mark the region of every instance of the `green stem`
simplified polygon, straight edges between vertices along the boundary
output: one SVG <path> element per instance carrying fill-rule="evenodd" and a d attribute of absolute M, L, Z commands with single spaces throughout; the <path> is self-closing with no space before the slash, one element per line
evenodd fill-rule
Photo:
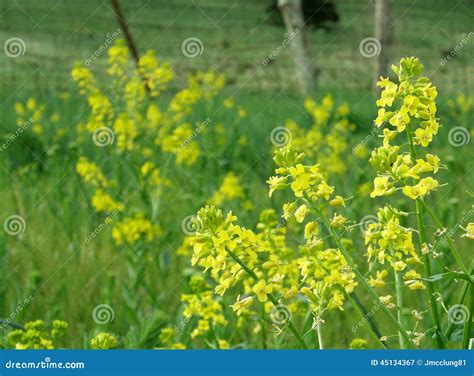
<path fill-rule="evenodd" d="M 468 316 L 464 324 L 463 335 L 463 341 L 462 348 L 464 349 L 468 349 L 469 344 L 470 340 L 470 336 L 472 324 L 472 311 L 474 308 L 474 288 L 472 284 L 470 284 L 469 289 L 469 299 L 467 307 L 468 307 Z"/>
<path fill-rule="evenodd" d="M 324 348 L 322 335 L 321 322 L 319 321 L 317 325 L 317 332 L 319 348 L 321 350 L 325 349 Z"/>
<path fill-rule="evenodd" d="M 397 314 L 398 320 L 403 327 L 406 327 L 405 318 L 403 315 L 403 295 L 401 285 L 400 273 L 399 272 L 394 270 L 395 287 L 396 291 L 397 309 Z M 402 335 L 399 332 L 399 342 L 401 350 L 406 348 L 406 342 Z M 392 254 L 394 253 L 393 251 Z"/>
<path fill-rule="evenodd" d="M 438 309 L 434 297 L 435 295 L 434 282 L 427 282 L 428 288 L 429 300 L 431 307 L 431 312 L 433 324 L 435 328 L 435 332 L 437 348 L 441 350 L 444 346 L 442 339 Z M 416 213 L 420 251 L 424 248 L 427 243 L 426 240 L 426 236 L 424 218 L 424 203 L 422 198 L 416 198 Z M 407 126 L 406 133 L 411 156 L 414 163 L 416 161 L 417 157 L 412 137 L 409 126 Z M 432 275 L 430 258 L 428 253 L 423 253 L 423 261 L 425 272 L 425 277 L 428 278 Z"/>
<path fill-rule="evenodd" d="M 237 262 L 255 281 L 260 281 L 257 275 L 243 262 L 230 250 L 226 248 L 226 252 L 231 256 L 233 260 Z M 303 339 L 301 335 L 291 321 L 290 319 L 287 324 L 290 330 L 300 345 L 303 349 L 307 349 L 307 346 Z M 268 294 L 268 296 L 273 305 L 276 307 L 279 305 L 278 301 L 272 294 Z"/>
<path fill-rule="evenodd" d="M 370 330 L 370 332 L 373 336 L 375 340 L 381 344 L 385 349 L 389 349 L 389 348 L 386 342 L 381 340 L 382 336 L 371 316 L 367 311 L 360 301 L 355 293 L 350 294 L 346 293 L 345 294 L 360 315 L 363 320 L 364 318 L 367 322 L 367 325 Z"/>
<path fill-rule="evenodd" d="M 375 290 L 371 287 L 362 274 L 358 269 L 355 264 L 346 248 L 342 243 L 337 233 L 334 232 L 331 226 L 329 221 L 319 208 L 315 206 L 311 199 L 305 195 L 307 201 L 320 217 L 325 227 L 331 236 L 334 240 L 338 248 L 341 252 L 345 258 L 352 271 L 356 276 L 358 280 L 364 287 L 374 300 L 378 302 L 386 315 L 392 322 L 396 326 L 398 330 L 407 341 L 410 344 L 410 338 L 405 330 L 385 305 L 381 302 L 379 297 Z"/>
<path fill-rule="evenodd" d="M 469 274 L 473 272 L 468 272 L 468 271 L 461 258 L 457 249 L 454 244 L 454 243 L 450 237 L 445 233 L 441 234 L 446 241 L 456 261 L 466 274 L 471 275 Z M 421 204 L 426 211 L 433 220 L 438 228 L 440 229 L 444 228 L 444 227 L 439 219 L 430 207 L 422 200 L 421 199 Z"/>
<path fill-rule="evenodd" d="M 261 329 L 262 343 L 262 347 L 263 349 L 267 349 L 267 339 L 265 325 L 265 308 L 263 303 L 261 303 Z"/>
<path fill-rule="evenodd" d="M 457 304 L 463 304 L 465 298 L 467 294 L 469 286 L 472 284 L 470 281 L 465 281 L 460 294 Z M 455 328 L 455 324 L 451 322 L 448 327 L 444 335 L 448 340 Z M 469 271 L 469 275 L 471 275 L 473 271 L 474 267 L 474 262 L 471 262 L 470 270 Z"/>

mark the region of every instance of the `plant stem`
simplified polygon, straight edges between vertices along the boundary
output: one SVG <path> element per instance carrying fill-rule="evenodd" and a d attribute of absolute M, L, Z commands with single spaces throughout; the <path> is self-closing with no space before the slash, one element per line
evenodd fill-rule
<path fill-rule="evenodd" d="M 265 325 L 265 308 L 263 303 L 261 303 L 261 325 L 262 347 L 263 349 L 267 349 L 267 339 Z"/>
<path fill-rule="evenodd" d="M 429 300 L 431 307 L 431 312 L 433 324 L 435 328 L 435 332 L 437 348 L 441 350 L 444 346 L 441 333 L 441 329 L 437 305 L 434 298 L 435 294 L 434 283 L 430 281 L 427 282 L 428 288 Z M 424 203 L 422 198 L 416 198 L 416 213 L 420 251 L 424 248 L 427 243 L 426 240 L 426 236 L 424 218 Z M 416 161 L 417 157 L 409 125 L 406 127 L 406 133 L 412 161 Z M 430 259 L 428 253 L 423 253 L 423 261 L 425 272 L 425 277 L 428 278 L 432 275 Z"/>
<path fill-rule="evenodd" d="M 395 287 L 396 291 L 397 309 L 397 314 L 398 320 L 404 328 L 405 326 L 406 328 L 405 318 L 403 315 L 403 292 L 402 294 L 400 275 L 398 271 L 394 270 Z M 406 344 L 405 340 L 401 334 L 399 332 L 399 342 L 401 350 L 406 348 Z M 393 256 L 394 252 L 392 252 Z"/>
<path fill-rule="evenodd" d="M 442 236 L 446 241 L 455 259 L 458 264 L 466 274 L 471 275 L 472 271 L 472 270 L 469 272 L 463 262 L 456 247 L 455 246 L 451 238 L 445 233 Z M 442 229 L 444 227 L 439 219 L 430 207 L 429 207 L 422 199 L 421 204 L 426 211 L 433 220 L 438 227 L 438 228 Z"/>
<path fill-rule="evenodd" d="M 226 252 L 231 256 L 233 260 L 237 262 L 255 281 L 260 281 L 257 275 L 243 262 L 230 250 L 226 248 Z M 304 349 L 308 348 L 301 335 L 290 320 L 287 323 L 288 327 L 300 345 Z M 273 305 L 276 307 L 279 305 L 278 301 L 272 294 L 268 294 L 268 296 Z"/>
<path fill-rule="evenodd" d="M 317 332 L 319 348 L 321 350 L 325 349 L 324 348 L 322 335 L 321 322 L 322 321 L 319 321 L 317 325 Z"/>
<path fill-rule="evenodd" d="M 468 288 L 469 292 L 469 298 L 467 306 L 468 310 L 468 316 L 464 324 L 463 335 L 463 339 L 462 348 L 464 349 L 468 349 L 470 338 L 472 323 L 472 311 L 474 308 L 474 291 L 473 284 L 471 283 Z"/>
<path fill-rule="evenodd" d="M 310 205 L 316 212 L 322 221 L 327 230 L 331 236 L 334 240 L 338 248 L 341 252 L 345 258 L 349 266 L 356 276 L 358 280 L 364 287 L 374 300 L 376 300 L 386 315 L 392 322 L 396 326 L 398 330 L 406 340 L 410 343 L 410 338 L 405 330 L 385 305 L 381 302 L 379 297 L 375 290 L 371 287 L 362 274 L 358 269 L 355 264 L 346 248 L 342 243 L 337 233 L 334 232 L 331 226 L 329 221 L 319 208 L 315 205 L 310 198 L 305 195 L 306 199 Z"/>
<path fill-rule="evenodd" d="M 373 336 L 385 349 L 389 349 L 389 348 L 385 341 L 380 340 L 382 336 L 381 334 L 371 317 L 365 308 L 357 297 L 355 293 L 350 294 L 346 293 L 345 294 L 355 308 L 358 313 L 360 314 L 361 318 L 367 320 L 367 324 L 370 330 L 370 332 Z"/>
<path fill-rule="evenodd" d="M 469 287 L 472 283 L 468 281 L 465 281 L 460 294 L 457 304 L 463 304 L 465 298 L 467 294 Z M 449 339 L 455 327 L 454 323 L 451 322 L 445 332 L 444 336 Z M 469 271 L 469 275 L 471 275 L 474 268 L 474 262 L 471 262 L 470 270 Z"/>

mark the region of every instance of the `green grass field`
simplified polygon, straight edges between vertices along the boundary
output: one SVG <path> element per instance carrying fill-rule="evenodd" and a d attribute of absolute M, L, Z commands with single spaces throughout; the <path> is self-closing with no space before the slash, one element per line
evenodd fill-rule
<path fill-rule="evenodd" d="M 28 129 L 2 153 L 0 187 L 2 222 L 10 215 L 21 215 L 27 228 L 19 235 L 0 234 L 0 319 L 15 313 L 13 322 L 20 325 L 39 318 L 49 324 L 57 318 L 70 324 L 65 337 L 54 343 L 59 347 L 88 348 L 94 335 L 105 331 L 117 335 L 118 347 L 135 348 L 167 347 L 159 331 L 183 325 L 184 329 L 176 331 L 176 341 L 190 348 L 216 348 L 221 338 L 237 348 L 260 348 L 259 315 L 249 316 L 249 324 L 240 327 L 230 307 L 237 295 L 216 297 L 230 325 L 217 325 L 197 339 L 189 337 L 199 318 L 185 316 L 181 295 L 192 291 L 191 276 L 204 274 L 190 264 L 190 255 L 177 253 L 187 235 L 182 230 L 182 220 L 202 208 L 219 188 L 229 171 L 238 176 L 244 196 L 223 202 L 222 209 L 235 212 L 239 224 L 255 230 L 261 211 L 271 207 L 281 216 L 283 203 L 295 198 L 288 192 L 269 198 L 267 180 L 274 172 L 272 130 L 292 118 L 306 132 L 315 126 L 294 86 L 292 61 L 287 48 L 268 67 L 261 62 L 281 43 L 285 30 L 267 21 L 266 0 L 251 2 L 224 0 L 122 1 L 122 7 L 140 51 L 155 49 L 159 60 L 170 63 L 175 78 L 157 101 L 163 109 L 184 86 L 188 74 L 210 70 L 224 75 L 227 83 L 215 97 L 198 102 L 182 122 L 198 123 L 209 117 L 212 121 L 203 134 L 195 137 L 201 151 L 196 163 L 190 166 L 175 163 L 173 153 L 163 153 L 154 141 L 156 129 L 138 138 L 137 149 L 120 152 L 113 147 L 99 148 L 79 128 L 88 122 L 91 110 L 71 76 L 72 66 L 89 58 L 118 27 L 109 1 L 0 0 L 0 40 L 17 37 L 25 41 L 25 55 L 14 59 L 0 53 L 0 96 L 2 111 L 0 135 L 5 143 L 16 131 L 15 103 L 24 103 L 32 97 L 45 106 L 41 135 Z M 443 166 L 436 178 L 445 185 L 426 197 L 447 229 L 456 229 L 453 240 L 465 265 L 472 261 L 472 241 L 459 237 L 472 220 L 473 156 L 472 141 L 458 148 L 452 145 L 449 129 L 462 126 L 472 137 L 473 38 L 445 65 L 441 60 L 471 32 L 474 9 L 471 1 L 400 1 L 394 3 L 393 43 L 389 55 L 395 65 L 404 56 L 417 56 L 425 66 L 425 73 L 438 89 L 437 116 L 442 127 L 427 151 L 439 156 Z M 372 182 L 377 173 L 368 162 L 371 150 L 381 145 L 381 134 L 374 136 L 372 125 L 377 114 L 376 95 L 371 87 L 374 60 L 360 55 L 359 41 L 373 35 L 373 10 L 371 1 L 344 0 L 335 2 L 342 20 L 329 31 L 313 31 L 310 37 L 315 63 L 321 71 L 313 97 L 318 103 L 325 94 L 331 94 L 337 106 L 346 101 L 350 109 L 347 119 L 354 125 L 345 135 L 346 150 L 340 157 L 348 169 L 342 174 L 333 174 L 330 180 L 342 197 L 353 197 L 345 210 L 355 229 L 343 235 L 351 240 L 350 253 L 367 279 L 370 271 L 365 255 L 366 245 L 356 224 L 386 202 L 409 214 L 404 225 L 415 228 L 414 239 L 418 234 L 413 202 L 400 194 L 373 200 L 359 192 L 362 184 Z M 104 213 L 97 213 L 90 204 L 94 188 L 81 180 L 76 171 L 77 162 L 82 155 L 97 163 L 115 184 L 116 199 L 126 203 L 126 216 L 143 213 L 163 229 L 159 238 L 132 245 L 115 245 L 109 224 L 90 243 L 85 239 L 104 222 Z M 344 310 L 328 311 L 323 328 L 324 340 L 328 348 L 348 348 L 354 337 L 366 339 L 368 348 L 381 348 L 380 342 L 366 330 L 355 333 L 350 331 L 360 320 L 353 302 L 345 301 Z M 434 348 L 425 290 L 418 290 L 408 296 L 403 314 L 411 320 L 410 329 L 429 328 L 420 348 Z M 447 243 L 434 235 L 438 227 L 426 216 L 429 242 L 441 256 L 432 259 L 432 275 L 459 269 Z M 437 303 L 443 327 L 449 326 L 446 308 L 457 301 L 462 280 L 443 279 L 435 283 L 444 305 Z M 145 157 L 140 153 L 147 146 L 163 180 L 160 190 L 143 189 L 139 174 Z M 114 87 L 107 87 L 107 51 L 89 66 L 109 97 L 116 95 Z M 292 348 L 299 347 L 287 329 L 281 336 L 272 336 L 274 326 L 269 320 L 266 325 L 269 348 Z M 318 336 L 312 328 L 312 315 L 308 309 L 306 315 L 294 314 L 298 329 L 308 334 L 305 338 L 312 349 L 318 347 Z M 302 225 L 293 220 L 288 223 L 287 247 L 295 252 L 305 242 Z M 397 328 L 379 311 L 376 319 L 391 348 L 398 347 Z M 193 58 L 184 57 L 180 45 L 188 37 L 198 37 L 204 45 L 203 55 Z M 113 308 L 114 320 L 101 326 L 93 317 L 93 308 L 105 303 Z M 448 103 L 461 95 L 471 96 L 471 108 L 454 110 Z M 459 348 L 464 327 L 458 326 L 445 346 Z M 359 285 L 355 293 L 369 312 L 372 300 Z M 367 155 L 357 159 L 351 151 L 361 142 L 367 146 Z M 10 348 L 5 325 L 0 333 L 0 345 Z M 112 102 L 117 112 L 128 111 L 125 101 Z M 423 313 L 418 327 L 408 306 Z M 229 110 L 222 103 L 230 96 L 237 104 Z M 34 299 L 18 312 L 19 303 L 31 295 Z M 238 116 L 238 107 L 246 111 L 246 116 Z M 208 275 L 206 280 L 212 287 L 214 282 Z"/>

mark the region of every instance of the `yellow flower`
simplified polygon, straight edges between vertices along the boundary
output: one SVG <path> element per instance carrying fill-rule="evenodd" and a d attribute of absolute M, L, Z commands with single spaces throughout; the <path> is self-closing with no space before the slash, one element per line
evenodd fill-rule
<path fill-rule="evenodd" d="M 228 172 L 225 176 L 220 187 L 219 188 L 208 202 L 210 204 L 218 206 L 222 205 L 226 201 L 230 201 L 235 199 L 244 198 L 244 191 L 240 183 L 239 178 L 232 172 Z"/>
<path fill-rule="evenodd" d="M 335 228 L 341 227 L 345 224 L 347 220 L 344 216 L 337 214 L 337 215 L 335 214 L 330 223 L 332 227 L 337 227 Z"/>
<path fill-rule="evenodd" d="M 117 347 L 117 342 L 118 342 L 115 336 L 109 333 L 103 332 L 102 332 L 98 334 L 98 335 L 91 339 L 91 348 L 94 349 L 98 349 L 103 350 L 112 349 Z"/>
<path fill-rule="evenodd" d="M 112 235 L 117 245 L 121 245 L 128 242 L 130 244 L 142 240 L 147 242 L 151 242 L 156 237 L 162 234 L 160 226 L 153 224 L 142 215 L 144 214 L 136 214 L 135 216 L 126 218 L 116 224 L 112 231 Z"/>
<path fill-rule="evenodd" d="M 371 197 L 373 198 L 379 196 L 389 195 L 395 192 L 396 189 L 393 186 L 389 181 L 390 177 L 386 175 L 382 176 L 379 176 L 374 179 L 374 188 L 370 196 Z"/>
<path fill-rule="evenodd" d="M 185 350 L 186 348 L 186 346 L 182 343 L 181 343 L 177 342 L 179 343 L 175 343 L 171 345 L 170 349 L 175 350 Z"/>
<path fill-rule="evenodd" d="M 406 268 L 407 264 L 405 262 L 401 261 L 397 261 L 393 263 L 393 267 L 395 271 L 402 271 Z"/>
<path fill-rule="evenodd" d="M 266 294 L 270 294 L 273 290 L 272 286 L 266 284 L 265 280 L 261 280 L 255 284 L 252 289 L 252 291 L 256 294 L 259 301 L 262 302 L 266 302 L 268 298 Z"/>
<path fill-rule="evenodd" d="M 102 187 L 106 188 L 110 185 L 103 173 L 100 169 L 95 163 L 91 162 L 85 157 L 80 157 L 80 158 L 76 165 L 76 170 L 79 175 L 83 178 L 86 183 L 90 183 L 96 187 Z"/>
<path fill-rule="evenodd" d="M 110 195 L 106 193 L 101 189 L 97 189 L 92 197 L 91 202 L 92 200 L 92 205 L 97 212 L 105 212 L 109 213 L 113 212 L 118 211 L 120 212 L 124 210 L 124 204 L 115 201 Z"/>
<path fill-rule="evenodd" d="M 287 185 L 288 178 L 283 176 L 271 176 L 267 181 L 268 186 L 269 184 L 269 197 L 271 197 L 274 191 L 281 190 L 286 189 Z"/>
<path fill-rule="evenodd" d="M 238 315 L 239 315 L 253 304 L 253 300 L 254 298 L 250 296 L 242 299 L 241 301 L 240 296 L 239 294 L 236 301 L 232 306 L 231 304 L 231 306 L 234 312 Z"/>
<path fill-rule="evenodd" d="M 388 271 L 386 270 L 381 270 L 383 271 L 379 271 L 376 273 L 376 277 L 375 279 L 371 277 L 369 281 L 369 284 L 373 287 L 380 288 L 385 286 L 385 284 L 384 277 L 385 279 L 388 275 Z"/>
<path fill-rule="evenodd" d="M 317 236 L 319 232 L 317 222 L 308 222 L 305 227 L 304 231 L 304 235 L 305 239 L 311 239 L 313 236 Z"/>
<path fill-rule="evenodd" d="M 463 237 L 467 237 L 469 239 L 474 239 L 474 223 L 469 223 L 466 227 L 465 231 L 467 232 L 461 236 Z"/>
<path fill-rule="evenodd" d="M 228 109 L 230 109 L 234 107 L 235 103 L 233 99 L 229 97 L 230 98 L 226 98 L 223 102 L 223 106 Z"/>
<path fill-rule="evenodd" d="M 380 296 L 380 300 L 383 304 L 388 305 L 391 303 L 392 297 L 391 295 L 388 295 L 384 296 Z"/>
<path fill-rule="evenodd" d="M 420 281 L 421 275 L 414 270 L 411 270 L 404 274 L 405 284 L 412 290 L 423 289 L 427 288 L 426 287 L 422 281 Z"/>
<path fill-rule="evenodd" d="M 317 197 L 322 197 L 327 200 L 331 197 L 330 196 L 334 191 L 334 187 L 328 185 L 326 181 L 322 181 L 318 186 L 318 188 L 316 194 Z"/>
<path fill-rule="evenodd" d="M 343 198 L 341 196 L 337 195 L 336 194 L 335 198 L 328 202 L 332 206 L 341 206 L 345 207 L 345 202 Z"/>
<path fill-rule="evenodd" d="M 230 349 L 230 344 L 225 340 L 218 340 L 218 345 L 219 349 Z"/>
<path fill-rule="evenodd" d="M 297 221 L 298 222 L 300 223 L 304 221 L 305 217 L 309 212 L 309 210 L 306 205 L 301 205 L 295 212 L 295 214 L 294 214 Z"/>
<path fill-rule="evenodd" d="M 428 194 L 439 186 L 439 182 L 431 177 L 427 177 L 420 180 L 417 185 L 413 186 L 404 186 L 402 191 L 406 196 L 411 198 L 411 199 L 415 200 L 420 197 L 422 197 Z"/>
<path fill-rule="evenodd" d="M 425 128 L 427 129 L 419 128 L 415 130 L 415 144 L 418 144 L 424 147 L 427 147 L 432 140 L 434 132 L 433 132 L 431 128 Z"/>

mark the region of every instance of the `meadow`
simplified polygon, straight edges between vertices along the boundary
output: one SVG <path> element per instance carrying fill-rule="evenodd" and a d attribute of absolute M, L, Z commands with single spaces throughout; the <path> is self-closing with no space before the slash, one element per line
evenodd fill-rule
<path fill-rule="evenodd" d="M 0 292 L 1 346 L 5 348 L 243 348 L 467 348 L 472 332 L 473 151 L 472 146 L 474 105 L 471 25 L 473 8 L 469 1 L 395 2 L 394 40 L 389 59 L 396 67 L 379 92 L 372 87 L 373 60 L 360 54 L 359 41 L 371 35 L 371 2 L 337 1 L 342 20 L 329 31 L 313 31 L 310 36 L 320 74 L 314 94 L 303 98 L 296 91 L 289 49 L 279 54 L 272 65 L 261 64 L 283 40 L 285 30 L 267 21 L 266 2 L 199 1 L 121 2 L 142 56 L 137 70 L 117 25 L 108 1 L 0 1 L 2 41 L 15 36 L 25 41 L 24 53 L 16 58 L 1 53 L 0 98 L 2 102 L 0 182 L 3 230 L 0 236 Z M 183 53 L 182 41 L 197 36 L 202 44 L 200 53 L 192 58 Z M 468 40 L 451 61 L 442 61 L 464 39 Z"/>

